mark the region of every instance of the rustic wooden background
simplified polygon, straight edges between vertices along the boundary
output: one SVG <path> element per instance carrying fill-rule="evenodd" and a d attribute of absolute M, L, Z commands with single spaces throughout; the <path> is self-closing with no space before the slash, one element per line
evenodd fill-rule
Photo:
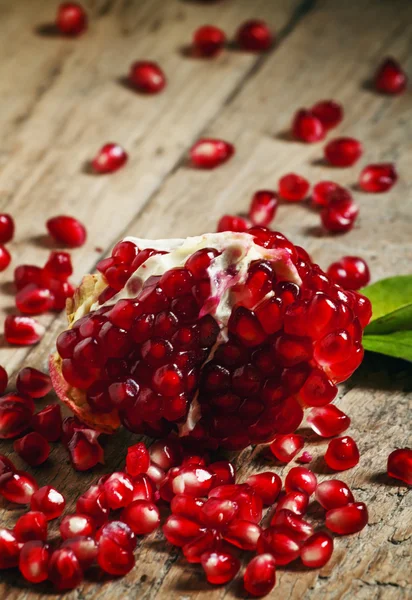
<path fill-rule="evenodd" d="M 223 0 L 219 2 L 172 0 L 84 0 L 92 20 L 88 33 L 77 40 L 61 39 L 46 26 L 54 17 L 58 0 L 0 0 L 0 207 L 15 217 L 18 232 L 11 248 L 14 263 L 1 277 L 1 309 L 4 315 L 13 311 L 12 267 L 25 262 L 43 264 L 50 249 L 44 226 L 46 219 L 62 212 L 75 215 L 88 224 L 88 244 L 73 253 L 76 281 L 126 233 L 146 237 L 185 236 L 213 230 L 222 213 L 246 210 L 252 192 L 259 188 L 275 188 L 280 175 L 295 170 L 315 182 L 328 177 L 354 188 L 362 212 L 354 231 L 335 239 L 319 232 L 319 217 L 305 206 L 281 206 L 275 225 L 295 242 L 305 246 L 322 267 L 348 252 L 368 259 L 374 279 L 412 271 L 412 90 L 397 98 L 380 97 L 371 90 L 368 79 L 383 56 L 395 55 L 412 74 L 412 3 L 408 0 L 317 0 Z M 411 598 L 411 494 L 385 476 L 386 456 L 395 448 L 411 444 L 410 427 L 412 376 L 410 365 L 376 356 L 368 356 L 357 375 L 343 387 L 337 404 L 354 419 L 350 432 L 358 441 L 362 455 L 360 466 L 342 475 L 360 500 L 369 503 L 370 525 L 358 535 L 338 540 L 332 561 L 321 570 L 307 571 L 298 566 L 280 569 L 272 598 L 369 600 Z M 178 551 L 166 546 L 159 531 L 139 545 L 136 568 L 120 581 L 86 581 L 81 588 L 67 594 L 69 599 L 114 598 L 209 600 L 243 597 L 239 583 L 212 590 L 196 567 L 183 562 Z M 344 104 L 345 120 L 335 133 L 353 135 L 362 140 L 366 149 L 360 165 L 335 171 L 322 163 L 322 144 L 306 145 L 289 140 L 288 129 L 294 109 L 331 97 Z M 190 58 L 185 50 L 196 27 L 208 23 L 219 25 L 232 37 L 239 23 L 251 17 L 265 18 L 277 32 L 277 43 L 270 53 L 258 56 L 231 49 L 212 62 Z M 45 369 L 56 335 L 65 325 L 64 315 L 40 317 L 48 329 L 42 344 L 34 348 L 11 349 L 2 344 L 0 362 L 13 374 L 25 364 Z M 212 172 L 200 172 L 187 167 L 187 150 L 200 135 L 215 135 L 235 143 L 237 154 L 228 164 Z M 74 474 L 61 447 L 56 445 L 47 464 L 35 472 L 40 482 L 53 484 L 73 502 L 73 489 L 81 493 L 99 474 Z M 156 97 L 143 97 L 129 90 L 123 81 L 131 61 L 142 58 L 158 60 L 168 76 L 168 89 Z M 401 179 L 391 192 L 378 197 L 356 191 L 357 176 L 363 163 L 395 160 Z M 106 141 L 117 141 L 131 154 L 128 166 L 113 176 L 92 176 L 86 163 Z M 33 592 L 18 574 L 1 571 L 0 596 L 11 600 L 55 597 L 46 584 Z M 123 431 L 106 442 L 107 465 L 99 470 L 100 474 L 123 465 L 126 445 L 135 438 Z M 236 459 L 241 479 L 252 471 L 268 468 L 258 451 L 246 450 Z M 317 458 L 312 466 L 321 477 L 327 472 L 321 458 L 326 445 L 313 440 L 307 445 Z M 2 504 L 2 524 L 10 526 L 21 511 Z M 0 451 L 10 453 L 12 443 L 1 443 Z"/>

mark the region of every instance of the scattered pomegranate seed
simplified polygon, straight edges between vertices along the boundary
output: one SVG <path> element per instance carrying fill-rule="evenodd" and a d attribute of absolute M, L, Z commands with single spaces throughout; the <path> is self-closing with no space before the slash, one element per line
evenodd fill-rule
<path fill-rule="evenodd" d="M 391 189 L 398 179 L 398 175 L 394 163 L 380 163 L 378 164 L 369 164 L 361 172 L 359 180 L 359 186 L 363 191 L 373 193 L 380 193 L 385 192 Z"/>
<path fill-rule="evenodd" d="M 124 166 L 128 159 L 128 155 L 122 147 L 115 143 L 107 143 L 101 148 L 92 162 L 92 166 L 95 172 L 101 174 L 113 173 L 118 170 L 123 166 Z"/>
<path fill-rule="evenodd" d="M 46 580 L 48 577 L 48 567 L 50 555 L 49 545 L 42 541 L 36 540 L 25 542 L 21 550 L 19 560 L 19 569 L 25 579 L 32 583 L 39 583 Z"/>
<path fill-rule="evenodd" d="M 283 510 L 288 510 L 300 516 L 306 513 L 309 502 L 309 497 L 306 493 L 299 491 L 291 491 L 284 495 L 278 502 L 276 508 L 276 512 Z"/>
<path fill-rule="evenodd" d="M 8 459 L 5 455 L 1 454 L 0 455 L 0 477 L 5 474 L 8 473 L 15 472 L 16 470 L 15 466 L 10 459 Z"/>
<path fill-rule="evenodd" d="M 59 526 L 61 536 L 64 540 L 78 537 L 79 536 L 90 536 L 94 535 L 95 527 L 93 520 L 90 516 L 79 514 L 71 514 L 63 517 Z"/>
<path fill-rule="evenodd" d="M 240 26 L 236 34 L 236 39 L 238 44 L 241 49 L 254 52 L 262 52 L 267 50 L 272 46 L 273 42 L 272 34 L 268 26 L 264 21 L 258 20 L 249 20 Z"/>
<path fill-rule="evenodd" d="M 288 564 L 299 557 L 301 543 L 296 533 L 283 527 L 271 526 L 263 531 L 258 541 L 257 550 L 259 554 L 263 554 L 270 553 L 274 558 L 277 565 L 284 565 Z"/>
<path fill-rule="evenodd" d="M 0 401 L 0 439 L 9 439 L 14 438 L 21 434 L 29 428 L 32 421 L 33 407 L 31 398 L 10 393 L 2 397 Z"/>
<path fill-rule="evenodd" d="M 325 100 L 317 103 L 311 108 L 311 112 L 320 120 L 323 126 L 327 131 L 335 127 L 342 121 L 343 117 L 343 109 L 342 105 L 332 100 Z"/>
<path fill-rule="evenodd" d="M 311 200 L 313 206 L 323 208 L 328 205 L 330 200 L 333 199 L 334 194 L 337 190 L 342 189 L 337 183 L 330 181 L 321 181 L 314 186 L 312 190 Z"/>
<path fill-rule="evenodd" d="M 278 206 L 278 198 L 276 192 L 269 190 L 261 190 L 254 193 L 249 210 L 248 216 L 252 224 L 256 226 L 268 226 L 275 216 Z"/>
<path fill-rule="evenodd" d="M 91 567 L 96 561 L 98 553 L 98 546 L 96 541 L 92 537 L 86 536 L 79 536 L 67 539 L 63 543 L 61 547 L 73 551 L 81 567 L 84 571 Z"/>
<path fill-rule="evenodd" d="M 12 568 L 18 566 L 20 553 L 22 544 L 18 542 L 16 538 L 14 533 L 10 530 L 4 528 L 0 528 L 0 569 L 7 569 Z"/>
<path fill-rule="evenodd" d="M 317 480 L 316 476 L 313 472 L 306 468 L 302 467 L 293 467 L 288 473 L 285 480 L 285 486 L 286 492 L 297 491 L 304 492 L 309 496 L 315 492 L 317 485 Z"/>
<path fill-rule="evenodd" d="M 220 218 L 218 223 L 217 230 L 219 232 L 229 231 L 240 232 L 246 232 L 249 228 L 249 222 L 245 219 L 243 217 L 231 215 L 225 215 Z"/>
<path fill-rule="evenodd" d="M 0 245 L 0 272 L 6 270 L 9 265 L 11 261 L 11 256 L 7 249 L 4 246 Z"/>
<path fill-rule="evenodd" d="M 38 490 L 31 496 L 30 507 L 31 505 L 31 510 L 43 512 L 45 515 L 47 520 L 52 520 L 59 517 L 63 512 L 66 503 L 63 495 L 51 486 L 44 486 Z"/>
<path fill-rule="evenodd" d="M 322 568 L 330 559 L 333 552 L 333 540 L 327 533 L 319 532 L 313 535 L 304 542 L 301 551 L 301 560 L 304 565 L 311 568 Z"/>
<path fill-rule="evenodd" d="M 75 588 L 79 586 L 83 578 L 82 570 L 74 552 L 69 548 L 61 548 L 54 551 L 50 557 L 48 577 L 52 582 L 57 590 L 61 591 Z"/>
<path fill-rule="evenodd" d="M 215 530 L 207 530 L 192 541 L 184 545 L 182 549 L 186 560 L 190 563 L 200 564 L 201 560 L 201 556 L 206 552 L 221 550 L 222 544 L 219 535 Z"/>
<path fill-rule="evenodd" d="M 63 215 L 50 218 L 46 223 L 47 228 L 51 236 L 57 243 L 71 247 L 80 247 L 85 243 L 87 235 L 86 229 L 78 220 L 73 217 Z"/>
<path fill-rule="evenodd" d="M 33 416 L 32 422 L 32 426 L 35 431 L 40 434 L 49 442 L 55 442 L 60 438 L 62 431 L 62 419 L 60 406 L 56 404 L 46 406 L 46 407 Z"/>
<path fill-rule="evenodd" d="M 18 504 L 29 504 L 33 495 L 38 489 L 38 485 L 32 476 L 23 471 L 16 471 L 14 472 L 3 475 L 0 480 L 0 493 L 5 499 Z"/>
<path fill-rule="evenodd" d="M 13 218 L 9 214 L 3 213 L 0 216 L 0 244 L 2 245 L 7 243 L 11 241 L 14 237 L 15 227 Z"/>
<path fill-rule="evenodd" d="M 326 511 L 334 508 L 339 508 L 355 501 L 353 495 L 347 484 L 342 481 L 335 479 L 324 481 L 317 486 L 315 494 L 317 500 Z"/>
<path fill-rule="evenodd" d="M 274 439 L 270 445 L 270 449 L 272 453 L 279 461 L 287 463 L 291 461 L 297 454 L 302 448 L 304 444 L 304 439 L 301 435 L 295 434 L 288 434 L 286 435 L 277 435 Z"/>
<path fill-rule="evenodd" d="M 91 517 L 97 526 L 100 526 L 108 520 L 109 510 L 103 488 L 100 486 L 91 486 L 83 495 L 78 498 L 76 505 L 76 512 Z"/>
<path fill-rule="evenodd" d="M 309 143 L 313 143 L 322 140 L 325 136 L 325 129 L 320 119 L 308 110 L 302 109 L 297 111 L 292 122 L 292 134 L 295 139 Z"/>
<path fill-rule="evenodd" d="M 133 553 L 136 543 L 135 537 L 133 532 L 128 525 L 119 521 L 114 521 L 104 526 L 99 530 L 96 541 L 98 541 L 99 546 L 97 560 L 100 567 L 106 572 L 112 575 L 124 575 L 132 569 L 135 563 L 135 559 Z"/>
<path fill-rule="evenodd" d="M 195 143 L 190 150 L 190 159 L 194 167 L 202 169 L 214 169 L 227 161 L 235 154 L 235 147 L 230 143 L 222 140 L 211 138 L 202 138 Z"/>
<path fill-rule="evenodd" d="M 31 466 L 38 466 L 46 461 L 50 453 L 50 447 L 47 440 L 43 436 L 36 432 L 32 432 L 14 442 L 13 446 L 15 451 Z"/>
<path fill-rule="evenodd" d="M 412 485 L 412 450 L 408 448 L 402 448 L 394 451 L 389 455 L 387 463 L 387 471 L 389 476 L 399 480 L 409 485 Z"/>
<path fill-rule="evenodd" d="M 291 510 L 286 509 L 277 510 L 272 517 L 270 525 L 278 528 L 293 532 L 298 540 L 302 542 L 309 538 L 314 532 L 313 526 Z"/>
<path fill-rule="evenodd" d="M 120 472 L 115 472 L 108 476 L 103 483 L 103 488 L 107 504 L 113 510 L 125 507 L 132 501 L 133 495 L 133 483 L 131 478 L 126 473 Z"/>
<path fill-rule="evenodd" d="M 254 557 L 247 566 L 243 578 L 245 590 L 254 597 L 261 597 L 267 595 L 274 588 L 276 581 L 276 563 L 275 559 L 271 554 L 265 553 Z"/>
<path fill-rule="evenodd" d="M 340 189 L 335 192 L 331 198 L 329 204 L 322 210 L 321 215 L 322 224 L 326 230 L 335 233 L 341 233 L 346 232 L 353 228 L 353 226 L 359 214 L 359 207 L 354 203 L 350 194 L 345 189 Z"/>
<path fill-rule="evenodd" d="M 330 279 L 345 289 L 350 290 L 358 290 L 368 284 L 370 280 L 370 273 L 367 263 L 362 258 L 354 256 L 346 256 L 338 261 L 330 265 L 327 270 L 327 274 Z"/>
<path fill-rule="evenodd" d="M 16 386 L 19 392 L 27 394 L 33 398 L 43 398 L 52 388 L 51 380 L 49 376 L 36 369 L 30 367 L 26 367 L 19 372 L 16 382 Z"/>
<path fill-rule="evenodd" d="M 355 441 L 349 436 L 332 439 L 329 443 L 325 456 L 325 461 L 330 468 L 337 471 L 346 470 L 355 466 L 359 461 L 359 451 Z"/>
<path fill-rule="evenodd" d="M 304 178 L 294 173 L 290 173 L 280 178 L 278 185 L 279 185 L 279 192 L 281 197 L 285 200 L 292 202 L 299 202 L 305 199 L 308 193 L 310 185 L 308 181 Z"/>
<path fill-rule="evenodd" d="M 158 528 L 160 523 L 160 515 L 159 510 L 154 503 L 144 500 L 138 500 L 129 504 L 123 511 L 120 518 L 129 526 L 136 535 L 148 535 Z"/>
<path fill-rule="evenodd" d="M 405 91 L 408 81 L 405 73 L 398 62 L 392 58 L 386 58 L 381 64 L 377 70 L 374 80 L 376 90 L 383 93 L 394 95 L 403 93 Z"/>
<path fill-rule="evenodd" d="M 150 458 L 149 453 L 146 447 L 142 441 L 132 446 L 128 447 L 126 461 L 126 470 L 128 474 L 134 477 L 142 473 L 146 473 L 150 465 Z"/>
<path fill-rule="evenodd" d="M 0 364 L 0 394 L 4 393 L 7 387 L 8 383 L 8 375 L 6 370 Z"/>
<path fill-rule="evenodd" d="M 71 461 L 74 468 L 79 471 L 84 471 L 92 468 L 99 463 L 104 464 L 104 452 L 98 441 L 99 432 L 89 429 L 77 430 L 69 441 L 68 446 Z"/>
<path fill-rule="evenodd" d="M 17 289 L 20 290 L 30 283 L 34 283 L 39 286 L 43 285 L 43 269 L 37 266 L 33 265 L 20 265 L 15 269 L 14 274 L 14 281 Z"/>
<path fill-rule="evenodd" d="M 205 25 L 196 30 L 193 37 L 193 47 L 196 55 L 204 57 L 213 57 L 218 55 L 224 47 L 226 40 L 225 33 L 217 27 L 209 25 Z"/>
<path fill-rule="evenodd" d="M 297 461 L 303 464 L 307 464 L 311 462 L 312 462 L 313 458 L 311 454 L 309 452 L 305 451 L 304 451 L 300 457 L 298 457 Z"/>
<path fill-rule="evenodd" d="M 52 251 L 44 267 L 44 274 L 46 274 L 46 279 L 47 281 L 47 276 L 64 282 L 73 274 L 73 269 L 71 261 L 71 257 L 69 253 L 60 251 Z M 35 280 L 34 283 L 38 283 Z"/>
<path fill-rule="evenodd" d="M 143 93 L 154 94 L 161 92 L 164 88 L 166 84 L 166 79 L 165 75 L 160 67 L 157 63 L 148 61 L 137 61 L 131 65 L 129 73 L 129 82 L 134 88 Z"/>
<path fill-rule="evenodd" d="M 207 580 L 209 583 L 219 585 L 227 583 L 233 579 L 234 579 L 240 568 L 240 562 L 236 557 L 229 553 L 225 552 L 215 552 L 205 552 L 201 557 L 201 563 L 206 575 Z"/>
<path fill-rule="evenodd" d="M 313 369 L 299 392 L 300 400 L 307 406 L 323 406 L 330 403 L 336 397 L 338 390 L 334 384 L 321 369 Z"/>
<path fill-rule="evenodd" d="M 15 300 L 17 309 L 24 314 L 33 315 L 44 313 L 52 308 L 54 299 L 49 289 L 43 288 L 38 288 L 36 284 L 29 284 L 16 294 Z"/>
<path fill-rule="evenodd" d="M 281 478 L 275 473 L 269 472 L 262 473 L 250 476 L 245 482 L 250 485 L 261 498 L 264 504 L 268 506 L 272 505 L 276 500 L 280 493 L 282 486 Z"/>
<path fill-rule="evenodd" d="M 236 475 L 235 468 L 233 464 L 226 460 L 222 460 L 208 465 L 208 471 L 214 474 L 213 486 L 215 487 L 223 485 L 229 485 L 235 483 Z"/>
<path fill-rule="evenodd" d="M 329 510 L 326 514 L 326 527 L 336 534 L 345 535 L 356 533 L 362 530 L 368 524 L 368 513 L 366 505 L 363 503 L 353 503 L 345 506 Z"/>
<path fill-rule="evenodd" d="M 167 540 L 172 544 L 179 547 L 183 546 L 197 537 L 206 530 L 197 523 L 180 515 L 170 515 L 163 526 L 163 532 Z"/>
<path fill-rule="evenodd" d="M 348 429 L 351 421 L 349 417 L 334 405 L 330 405 L 326 406 L 313 408 L 307 415 L 307 422 L 318 435 L 326 438 L 333 437 L 342 433 Z"/>
<path fill-rule="evenodd" d="M 172 487 L 174 494 L 187 494 L 200 497 L 206 495 L 211 488 L 214 481 L 214 474 L 204 468 L 190 467 L 180 468 L 178 475 L 173 480 Z"/>
<path fill-rule="evenodd" d="M 17 540 L 20 542 L 26 542 L 35 540 L 46 541 L 47 539 L 47 531 L 48 525 L 46 517 L 42 512 L 36 511 L 30 511 L 18 518 L 13 530 Z"/>
<path fill-rule="evenodd" d="M 82 6 L 76 3 L 69 2 L 67 3 L 62 3 L 58 8 L 56 23 L 57 28 L 62 34 L 70 36 L 77 36 L 86 30 L 88 22 L 87 15 Z"/>
<path fill-rule="evenodd" d="M 340 137 L 332 140 L 325 146 L 324 151 L 326 161 L 333 166 L 346 167 L 354 165 L 359 159 L 363 152 L 362 144 L 356 139 L 348 137 Z"/>

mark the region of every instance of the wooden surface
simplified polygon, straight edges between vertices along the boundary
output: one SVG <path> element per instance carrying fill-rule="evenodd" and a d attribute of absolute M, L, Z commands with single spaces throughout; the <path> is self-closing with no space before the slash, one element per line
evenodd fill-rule
<path fill-rule="evenodd" d="M 395 55 L 412 74 L 412 3 L 408 0 L 344 0 L 223 0 L 216 2 L 165 0 L 99 0 L 84 2 L 91 14 L 91 29 L 79 39 L 68 40 L 48 34 L 43 26 L 53 19 L 57 0 L 0 0 L 0 207 L 15 217 L 18 235 L 10 247 L 14 263 L 1 277 L 1 308 L 4 315 L 13 311 L 12 267 L 25 262 L 42 264 L 50 249 L 45 234 L 44 220 L 56 214 L 72 213 L 88 224 L 88 244 L 73 253 L 76 282 L 126 233 L 144 237 L 184 236 L 214 230 L 221 214 L 245 210 L 253 190 L 275 187 L 280 176 L 294 170 L 314 182 L 329 178 L 353 187 L 363 163 L 395 160 L 401 179 L 390 193 L 375 197 L 354 191 L 362 211 L 354 231 L 336 239 L 319 232 L 319 217 L 305 206 L 281 206 L 275 226 L 309 251 L 322 267 L 346 253 L 359 254 L 369 261 L 374 281 L 386 275 L 412 272 L 412 90 L 397 99 L 375 95 L 366 82 L 378 62 L 387 55 Z M 361 452 L 360 466 L 341 475 L 351 486 L 358 500 L 369 503 L 370 525 L 358 535 L 336 540 L 336 550 L 330 563 L 321 570 L 307 571 L 298 566 L 278 569 L 278 583 L 270 597 L 282 599 L 390 600 L 411 598 L 411 494 L 384 475 L 389 451 L 410 444 L 411 365 L 370 355 L 354 378 L 341 388 L 338 405 L 353 418 L 350 433 L 357 439 Z M 239 582 L 218 589 L 206 585 L 198 567 L 185 564 L 178 551 L 167 546 L 159 532 L 139 544 L 136 568 L 122 580 L 101 583 L 89 578 L 81 588 L 67 594 L 67 598 L 108 600 L 116 597 L 164 600 L 213 600 L 243 597 Z M 294 110 L 325 98 L 338 99 L 345 107 L 345 120 L 335 133 L 357 136 L 366 146 L 361 164 L 349 169 L 332 170 L 322 163 L 322 144 L 306 145 L 289 140 L 288 129 Z M 206 23 L 218 24 L 232 37 L 239 23 L 252 16 L 266 19 L 277 32 L 277 45 L 265 56 L 230 50 L 211 62 L 190 58 L 184 51 L 196 27 Z M 35 473 L 41 483 L 51 483 L 73 500 L 73 489 L 81 493 L 98 475 L 123 465 L 126 445 L 137 438 L 123 431 L 106 444 L 107 465 L 90 474 L 74 474 L 61 447 L 56 445 L 47 464 Z M 236 144 L 236 157 L 214 172 L 200 172 L 187 167 L 187 150 L 200 135 L 218 136 Z M 0 361 L 11 374 L 26 364 L 44 369 L 57 333 L 65 326 L 64 315 L 40 318 L 49 328 L 41 345 L 33 348 L 1 348 Z M 142 58 L 158 60 L 168 76 L 168 88 L 156 97 L 141 97 L 122 83 L 131 61 Z M 130 154 L 128 166 L 114 176 L 100 177 L 88 174 L 87 162 L 106 141 L 120 142 Z M 33 592 L 16 573 L 0 572 L 0 598 L 14 599 L 55 598 L 46 584 Z M 248 449 L 237 458 L 240 481 L 250 472 L 268 468 L 258 449 Z M 321 478 L 327 472 L 320 458 L 326 447 L 312 437 L 306 447 L 317 457 L 312 465 Z M 10 526 L 21 511 L 2 503 L 2 524 Z M 12 443 L 1 443 L 0 452 L 12 452 Z"/>

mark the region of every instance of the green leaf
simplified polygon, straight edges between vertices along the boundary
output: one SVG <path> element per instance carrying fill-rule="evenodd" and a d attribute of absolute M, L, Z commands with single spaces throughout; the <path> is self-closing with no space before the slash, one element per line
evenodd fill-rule
<path fill-rule="evenodd" d="M 370 323 L 365 330 L 365 335 L 376 335 L 387 334 L 407 330 L 412 330 L 412 275 L 406 275 L 402 276 L 397 276 L 381 280 L 361 290 L 361 293 L 368 297 L 372 304 L 372 318 Z"/>
<path fill-rule="evenodd" d="M 400 331 L 384 335 L 366 335 L 363 339 L 363 345 L 366 350 L 385 355 L 403 359 L 412 362 L 412 330 L 408 331 Z"/>

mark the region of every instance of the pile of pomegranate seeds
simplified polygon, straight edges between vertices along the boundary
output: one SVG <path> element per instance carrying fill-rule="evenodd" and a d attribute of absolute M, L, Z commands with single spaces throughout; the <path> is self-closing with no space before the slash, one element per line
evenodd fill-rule
<path fill-rule="evenodd" d="M 347 290 L 358 290 L 368 284 L 370 280 L 370 272 L 367 263 L 362 258 L 354 256 L 346 256 L 334 263 L 333 263 L 328 267 L 327 272 L 328 277 L 343 288 Z"/>
<path fill-rule="evenodd" d="M 128 77 L 128 81 L 133 88 L 142 93 L 151 94 L 156 94 L 162 91 L 166 85 L 166 77 L 159 65 L 157 63 L 149 61 L 137 61 L 131 65 Z"/>
<path fill-rule="evenodd" d="M 273 38 L 270 29 L 266 23 L 260 20 L 250 20 L 240 26 L 236 34 L 236 40 L 239 47 L 244 50 L 255 52 L 263 52 L 269 50 L 273 43 Z"/>
<path fill-rule="evenodd" d="M 82 6 L 77 3 L 71 2 L 63 3 L 58 7 L 58 9 L 56 20 L 56 26 L 60 33 L 69 36 L 77 36 L 86 30 L 88 22 L 87 15 Z"/>
<path fill-rule="evenodd" d="M 375 72 L 374 82 L 376 90 L 385 94 L 395 95 L 403 93 L 405 91 L 407 84 L 407 76 L 397 61 L 392 58 L 386 58 L 379 67 L 376 73 Z"/>
<path fill-rule="evenodd" d="M 226 43 L 226 36 L 224 32 L 217 27 L 209 25 L 205 25 L 196 30 L 193 36 L 193 47 L 194 53 L 198 56 L 210 58 L 219 55 Z"/>
<path fill-rule="evenodd" d="M 92 162 L 92 166 L 95 172 L 102 174 L 112 173 L 120 169 L 128 161 L 128 156 L 124 149 L 119 145 L 115 143 L 108 143 L 101 148 Z"/>

